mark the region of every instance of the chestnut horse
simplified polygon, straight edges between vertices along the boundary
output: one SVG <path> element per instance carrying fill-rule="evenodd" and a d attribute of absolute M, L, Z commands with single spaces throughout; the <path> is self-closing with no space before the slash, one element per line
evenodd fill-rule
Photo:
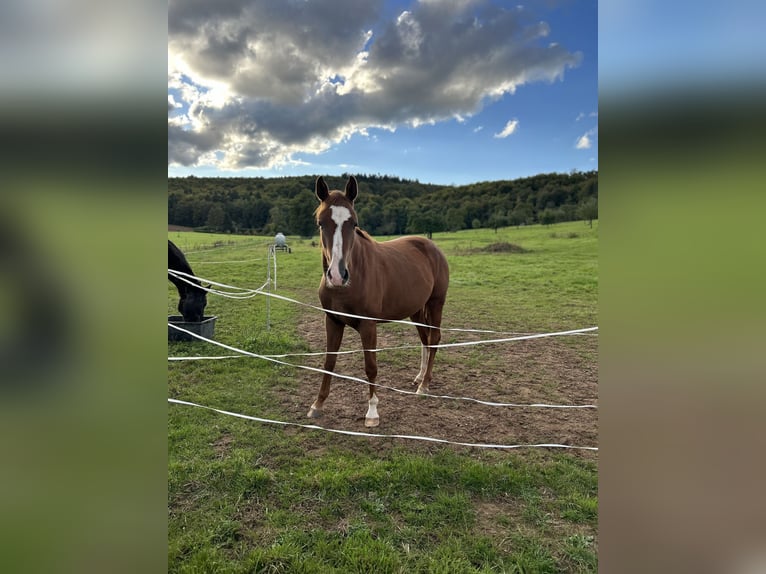
<path fill-rule="evenodd" d="M 376 347 L 378 322 L 410 318 L 414 322 L 430 326 L 416 326 L 422 344 L 420 370 L 415 380 L 418 395 L 429 391 L 436 348 L 428 346 L 438 344 L 441 338 L 440 327 L 449 279 L 449 269 L 445 256 L 433 242 L 423 237 L 404 237 L 380 243 L 358 227 L 354 203 L 358 193 L 357 180 L 351 175 L 343 192 L 330 190 L 322 177 L 317 178 L 315 193 L 321 203 L 315 213 L 320 232 L 323 272 L 318 294 L 324 309 L 375 319 L 364 319 L 326 313 L 326 352 L 323 370 L 333 372 L 345 327 L 349 326 L 359 332 L 364 350 L 365 371 L 369 382 L 369 404 L 364 426 L 375 428 L 379 423 L 375 382 L 377 373 Z M 308 418 L 320 417 L 322 407 L 329 394 L 332 375 L 324 373 L 318 396 L 309 409 Z"/>

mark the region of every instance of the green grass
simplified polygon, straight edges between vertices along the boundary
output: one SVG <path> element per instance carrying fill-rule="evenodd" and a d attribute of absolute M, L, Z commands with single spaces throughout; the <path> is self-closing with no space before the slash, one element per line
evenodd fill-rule
<path fill-rule="evenodd" d="M 371 444 L 366 439 L 309 431 L 291 431 L 222 415 L 204 410 L 170 404 L 168 414 L 168 570 L 172 572 L 596 572 L 597 568 L 597 473 L 593 457 L 537 450 L 501 452 L 408 443 Z M 433 235 L 449 259 L 452 276 L 443 326 L 488 328 L 529 332 L 576 328 L 597 325 L 597 221 L 592 229 L 580 222 L 494 231 L 478 230 Z M 286 420 L 278 399 L 280 390 L 294 388 L 294 369 L 248 358 L 217 361 L 169 362 L 168 370 L 169 396 L 233 411 Z M 268 331 L 264 297 L 238 301 L 210 295 L 206 314 L 219 316 L 215 339 L 260 353 L 313 351 L 297 330 L 298 318 L 311 310 L 272 300 L 271 306 Z M 268 238 L 224 236 L 169 232 L 168 237 L 182 247 L 195 246 L 187 256 L 198 275 L 240 287 L 258 287 L 265 281 Z M 278 254 L 278 292 L 316 305 L 320 263 L 318 251 L 306 240 L 288 238 L 293 254 Z M 169 343 L 169 355 L 230 354 L 199 342 Z M 527 250 L 523 253 L 485 252 L 481 248 L 499 242 L 513 243 Z M 489 360 L 476 347 L 463 358 L 479 366 Z M 176 314 L 177 292 L 168 282 L 168 314 Z M 440 365 L 449 366 L 451 359 L 447 352 L 439 357 Z M 592 351 L 579 351 L 596 363 Z M 446 340 L 459 338 L 445 333 Z"/>
<path fill-rule="evenodd" d="M 176 231 L 168 231 L 168 239 L 172 241 L 186 254 L 195 254 L 200 251 L 211 251 L 226 252 L 228 257 L 232 253 L 242 249 L 246 249 L 266 245 L 272 241 L 272 238 L 238 235 L 211 233 L 200 233 Z"/>

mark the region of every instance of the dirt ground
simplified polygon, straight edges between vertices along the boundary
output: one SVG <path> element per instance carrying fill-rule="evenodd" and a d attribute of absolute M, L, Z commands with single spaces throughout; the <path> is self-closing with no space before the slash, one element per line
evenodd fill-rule
<path fill-rule="evenodd" d="M 378 389 L 380 426 L 374 429 L 364 428 L 364 418 L 367 408 L 367 386 L 357 382 L 335 378 L 320 419 L 308 419 L 305 415 L 316 396 L 323 375 L 300 369 L 297 390 L 281 394 L 283 408 L 290 413 L 290 420 L 313 423 L 330 428 L 385 434 L 421 435 L 461 442 L 501 444 L 526 444 L 551 443 L 598 447 L 598 409 L 572 409 L 493 407 L 471 402 L 406 395 L 387 389 Z M 555 337 L 497 344 L 440 349 L 436 356 L 430 394 L 469 397 L 491 402 L 564 404 L 569 405 L 598 404 L 598 337 L 593 335 L 576 335 L 571 337 Z M 378 384 L 415 391 L 414 378 L 419 371 L 420 349 L 378 353 Z M 378 348 L 419 344 L 415 328 L 385 325 L 378 326 Z M 299 328 L 313 352 L 324 350 L 324 317 L 319 313 L 302 318 Z M 339 356 L 335 371 L 364 379 L 364 360 L 361 352 Z M 361 342 L 357 332 L 347 327 L 341 350 L 361 349 Z M 569 450 L 567 452 L 594 459 L 595 451 Z M 308 358 L 304 364 L 322 368 L 323 358 Z M 472 340 L 476 336 L 460 334 L 459 340 Z"/>

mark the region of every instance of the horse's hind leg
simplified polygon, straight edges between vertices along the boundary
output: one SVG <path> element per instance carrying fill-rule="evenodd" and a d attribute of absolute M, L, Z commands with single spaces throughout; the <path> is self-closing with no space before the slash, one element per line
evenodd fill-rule
<path fill-rule="evenodd" d="M 423 381 L 427 369 L 427 365 L 429 356 L 429 350 L 427 346 L 427 334 L 421 337 L 421 360 L 419 374 L 415 377 L 414 382 L 415 384 L 419 384 Z M 422 341 L 425 339 L 425 342 Z"/>
<path fill-rule="evenodd" d="M 434 346 L 439 344 L 441 337 L 441 332 L 440 328 L 442 317 L 442 311 L 444 303 L 444 299 L 438 299 L 427 302 L 425 315 L 427 324 L 431 325 L 431 328 L 423 328 L 427 333 L 427 342 L 423 345 L 429 345 L 428 349 L 424 346 L 422 349 L 422 359 L 426 359 L 425 371 L 418 387 L 417 394 L 429 393 L 429 388 L 432 378 L 432 373 L 434 361 L 437 350 Z M 421 334 L 421 341 L 423 337 Z"/>
<path fill-rule="evenodd" d="M 323 370 L 333 372 L 337 359 L 336 353 L 341 345 L 345 325 L 337 322 L 327 314 L 325 318 L 326 336 L 326 352 Z M 324 402 L 329 394 L 332 375 L 328 373 L 324 373 L 319 393 L 317 398 L 311 406 L 307 414 L 308 418 L 317 418 L 321 416 L 321 410 Z"/>

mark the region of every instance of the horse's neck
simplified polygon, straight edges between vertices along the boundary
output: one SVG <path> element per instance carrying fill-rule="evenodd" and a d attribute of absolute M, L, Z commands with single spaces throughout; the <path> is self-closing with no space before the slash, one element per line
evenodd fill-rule
<path fill-rule="evenodd" d="M 174 276 L 169 274 L 168 277 L 169 281 L 176 287 L 180 295 L 186 292 L 190 286 L 182 280 Z"/>
<path fill-rule="evenodd" d="M 201 287 L 201 282 L 194 277 L 186 277 L 180 278 L 174 275 L 168 274 L 169 279 L 176 287 L 179 291 L 179 293 L 185 293 L 186 291 L 190 291 L 205 292 Z M 185 271 L 183 272 L 191 274 L 191 271 Z"/>
<path fill-rule="evenodd" d="M 192 269 L 185 257 L 180 253 L 173 253 L 169 253 L 168 268 L 174 271 L 186 274 L 183 278 L 201 286 L 201 282 L 195 277 Z M 174 282 L 171 275 L 171 281 Z M 179 279 L 179 281 L 183 281 L 183 279 Z"/>
<path fill-rule="evenodd" d="M 363 277 L 366 277 L 366 271 L 371 261 L 375 256 L 375 251 L 378 244 L 370 237 L 361 235 L 356 237 L 349 255 L 349 265 Z"/>

